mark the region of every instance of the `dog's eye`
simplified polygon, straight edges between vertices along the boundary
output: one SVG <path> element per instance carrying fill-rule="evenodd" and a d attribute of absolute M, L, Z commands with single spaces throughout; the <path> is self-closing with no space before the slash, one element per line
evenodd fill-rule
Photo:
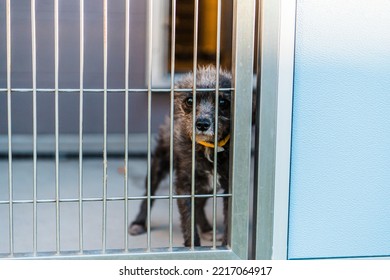
<path fill-rule="evenodd" d="M 225 109 L 228 108 L 229 104 L 229 100 L 228 100 L 224 98 L 219 98 L 219 106 L 221 109 Z"/>
<path fill-rule="evenodd" d="M 188 97 L 185 101 L 186 105 L 190 107 L 193 105 L 193 98 L 192 97 Z"/>

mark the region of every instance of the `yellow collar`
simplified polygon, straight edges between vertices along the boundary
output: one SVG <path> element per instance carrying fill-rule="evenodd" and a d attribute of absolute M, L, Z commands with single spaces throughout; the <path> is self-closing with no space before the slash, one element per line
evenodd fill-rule
<path fill-rule="evenodd" d="M 230 139 L 230 134 L 228 134 L 224 139 L 220 140 L 217 144 L 218 147 L 222 147 L 226 145 L 226 144 Z M 212 143 L 204 141 L 197 141 L 197 143 L 206 147 L 214 148 L 215 147 L 214 143 Z"/>

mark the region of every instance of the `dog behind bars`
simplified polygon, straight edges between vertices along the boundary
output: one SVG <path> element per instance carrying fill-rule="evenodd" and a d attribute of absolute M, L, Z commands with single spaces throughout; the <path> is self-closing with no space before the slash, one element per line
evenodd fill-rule
<path fill-rule="evenodd" d="M 217 71 L 214 66 L 198 67 L 196 75 L 196 89 L 215 89 L 208 91 L 196 91 L 196 113 L 193 113 L 194 100 L 192 91 L 175 92 L 174 101 L 174 112 L 173 149 L 175 177 L 175 189 L 177 195 L 190 195 L 192 187 L 192 150 L 193 128 L 193 114 L 195 118 L 195 194 L 213 194 L 213 176 L 217 176 L 217 187 L 227 193 L 229 184 L 229 153 L 231 97 L 231 91 L 220 91 L 218 95 L 217 174 L 214 174 L 214 161 L 215 108 L 215 94 Z M 151 196 L 155 194 L 159 184 L 165 177 L 169 171 L 170 133 L 170 122 L 167 118 L 165 124 L 161 126 L 151 164 Z M 191 246 L 191 198 L 179 198 L 177 200 L 185 246 Z M 210 235 L 212 228 L 205 215 L 204 208 L 207 198 L 199 198 L 195 199 L 195 222 L 203 235 Z M 132 235 L 137 235 L 146 232 L 147 201 L 143 200 L 137 217 L 131 224 L 128 231 Z M 193 73 L 188 73 L 174 85 L 176 89 L 192 89 L 194 80 Z M 231 88 L 231 74 L 221 69 L 219 73 L 219 88 Z M 224 198 L 224 220 L 225 230 L 221 244 L 227 245 L 227 198 Z M 200 239 L 196 225 L 194 231 L 194 246 L 200 246 Z"/>

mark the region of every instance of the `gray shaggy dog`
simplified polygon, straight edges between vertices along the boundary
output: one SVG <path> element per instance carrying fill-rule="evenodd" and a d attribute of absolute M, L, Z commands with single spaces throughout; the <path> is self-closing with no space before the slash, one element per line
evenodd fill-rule
<path fill-rule="evenodd" d="M 212 89 L 208 91 L 196 91 L 195 136 L 195 194 L 213 194 L 214 162 L 215 106 L 215 94 L 217 69 L 213 66 L 198 67 L 196 75 L 196 89 Z M 174 93 L 174 120 L 173 147 L 175 178 L 175 189 L 177 195 L 191 195 L 193 120 L 193 91 L 183 91 Z M 217 187 L 227 193 L 229 184 L 229 147 L 230 131 L 231 91 L 220 91 L 218 99 L 218 128 Z M 170 131 L 170 122 L 168 117 L 165 124 L 161 126 L 151 164 L 151 196 L 155 194 L 159 184 L 165 177 L 169 171 Z M 179 198 L 177 200 L 185 246 L 191 246 L 191 198 Z M 195 222 L 204 236 L 210 235 L 212 228 L 205 215 L 204 208 L 207 198 L 195 198 Z M 147 201 L 143 200 L 136 218 L 129 227 L 128 232 L 132 235 L 137 235 L 146 232 Z M 174 85 L 176 89 L 191 89 L 193 85 L 193 73 L 188 73 Z M 231 74 L 221 69 L 219 73 L 219 88 L 231 88 Z M 224 219 L 225 229 L 222 241 L 223 246 L 227 244 L 227 198 L 224 198 Z M 197 227 L 194 228 L 194 246 L 200 246 L 200 240 Z"/>

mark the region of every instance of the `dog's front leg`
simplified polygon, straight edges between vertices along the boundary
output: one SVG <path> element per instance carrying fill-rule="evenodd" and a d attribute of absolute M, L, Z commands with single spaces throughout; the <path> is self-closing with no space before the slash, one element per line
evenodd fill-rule
<path fill-rule="evenodd" d="M 213 229 L 206 217 L 205 210 L 205 205 L 207 201 L 208 198 L 196 198 L 195 202 L 195 206 L 196 222 L 199 227 L 200 230 L 203 237 L 203 234 L 211 233 L 212 236 L 212 231 Z"/>
<path fill-rule="evenodd" d="M 228 209 L 229 199 L 228 197 L 224 197 L 223 200 L 223 204 L 224 222 L 224 232 L 223 236 L 222 243 L 223 246 L 227 246 L 228 242 L 228 225 L 229 227 Z"/>
<path fill-rule="evenodd" d="M 230 225 L 229 204 L 229 197 L 224 197 L 223 200 L 223 204 L 224 232 L 223 236 L 222 243 L 223 246 L 227 246 L 228 244 L 229 229 Z M 224 194 L 228 194 L 229 193 L 228 188 L 229 190 L 229 182 L 227 178 L 225 177 L 226 178 L 222 178 L 221 183 L 222 188 L 223 186 Z"/>
<path fill-rule="evenodd" d="M 185 198 L 183 199 L 178 199 L 177 202 L 180 215 L 181 227 L 184 239 L 184 245 L 187 247 L 191 247 L 192 239 L 191 241 L 192 235 L 193 233 L 194 235 L 194 246 L 200 246 L 200 240 L 196 225 L 196 222 L 194 225 L 193 231 L 192 233 L 192 229 L 191 200 L 190 198 Z"/>
<path fill-rule="evenodd" d="M 167 150 L 160 140 L 160 144 L 156 148 L 154 157 L 152 158 L 151 169 L 151 183 L 150 196 L 154 196 L 158 188 L 159 184 L 166 176 L 169 170 L 169 160 Z M 131 224 L 128 229 L 128 233 L 131 235 L 138 235 L 144 233 L 147 229 L 147 225 L 148 205 L 147 199 L 144 199 L 141 204 L 137 215 L 135 219 Z M 148 194 L 148 180 L 146 176 L 145 181 L 145 196 L 149 195 Z M 150 199 L 150 208 L 154 204 L 154 199 Z"/>

